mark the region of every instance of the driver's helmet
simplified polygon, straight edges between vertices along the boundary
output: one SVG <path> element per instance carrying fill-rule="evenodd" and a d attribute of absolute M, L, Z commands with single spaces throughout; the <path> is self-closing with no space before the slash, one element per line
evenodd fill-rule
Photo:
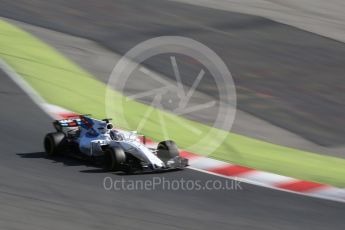
<path fill-rule="evenodd" d="M 111 123 L 104 121 L 94 121 L 94 128 L 96 129 L 98 133 L 103 134 L 110 134 L 108 133 L 112 130 L 113 126 Z"/>
<path fill-rule="evenodd" d="M 123 141 L 125 138 L 124 134 L 116 130 L 112 130 L 110 133 L 111 138 L 116 141 Z"/>
<path fill-rule="evenodd" d="M 107 125 L 105 122 L 97 122 L 94 126 L 94 127 L 98 132 L 98 133 L 102 134 L 106 134 L 108 132 Z"/>

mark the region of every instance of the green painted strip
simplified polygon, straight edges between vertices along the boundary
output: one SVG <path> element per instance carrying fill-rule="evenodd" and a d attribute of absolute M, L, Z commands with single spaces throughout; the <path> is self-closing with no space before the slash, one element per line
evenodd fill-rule
<path fill-rule="evenodd" d="M 81 113 L 91 113 L 96 117 L 101 118 L 105 117 L 105 97 L 106 85 L 96 80 L 88 73 L 67 59 L 52 48 L 26 32 L 4 21 L 0 21 L 0 57 L 13 67 L 36 90 L 49 102 Z M 345 160 L 316 154 L 276 145 L 220 130 L 213 130 L 219 135 L 226 135 L 226 141 L 215 150 L 211 157 L 229 162 L 296 178 L 330 184 L 341 187 L 345 187 Z M 214 139 L 195 147 L 188 149 L 190 143 L 195 143 L 199 140 L 200 136 L 190 134 L 190 130 L 186 127 L 191 126 L 201 131 L 201 135 L 209 132 L 211 128 L 202 124 L 179 117 L 153 108 L 153 112 L 141 131 L 156 140 L 161 140 L 163 135 L 159 122 L 159 115 L 172 122 L 167 123 L 170 137 L 176 141 L 180 147 L 202 154 L 210 147 L 216 144 Z M 119 120 L 114 114 L 115 124 L 123 128 L 132 129 L 136 128 L 146 110 L 151 107 L 134 101 L 130 101 L 125 104 L 124 114 L 130 127 L 124 127 L 126 122 Z M 124 99 L 119 92 L 112 92 L 114 97 L 118 99 Z"/>

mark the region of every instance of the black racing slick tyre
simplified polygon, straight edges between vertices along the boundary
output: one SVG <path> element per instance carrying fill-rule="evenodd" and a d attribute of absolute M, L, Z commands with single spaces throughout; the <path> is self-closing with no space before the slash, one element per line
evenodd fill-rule
<path fill-rule="evenodd" d="M 47 155 L 51 156 L 55 156 L 59 154 L 63 151 L 66 144 L 65 143 L 65 137 L 64 133 L 60 132 L 55 132 L 57 133 L 50 133 L 45 136 L 44 141 L 44 148 Z"/>
<path fill-rule="evenodd" d="M 105 158 L 104 166 L 105 170 L 110 171 L 119 171 L 121 170 L 121 166 L 126 160 L 126 156 L 123 150 L 123 149 L 115 147 L 116 148 L 109 147 L 111 148 L 107 148 L 104 152 Z"/>
<path fill-rule="evenodd" d="M 168 160 L 173 158 L 179 156 L 179 153 L 178 148 L 175 142 L 170 140 L 166 140 L 168 141 L 163 141 L 158 144 L 157 149 L 157 155 L 160 159 L 164 161 L 168 161 Z"/>

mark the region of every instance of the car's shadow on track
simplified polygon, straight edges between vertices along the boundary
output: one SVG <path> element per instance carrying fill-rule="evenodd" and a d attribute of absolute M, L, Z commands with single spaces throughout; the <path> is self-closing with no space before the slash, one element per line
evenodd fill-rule
<path fill-rule="evenodd" d="M 50 157 L 44 152 L 33 152 L 31 153 L 19 153 L 15 154 L 23 158 L 36 159 L 38 158 L 50 160 L 54 163 L 62 163 L 67 166 L 84 166 L 82 165 L 89 166 L 96 166 L 92 164 L 91 163 L 84 160 L 81 160 L 66 156 L 58 156 Z"/>
<path fill-rule="evenodd" d="M 150 172 L 140 172 L 126 173 L 121 171 L 115 172 L 110 172 L 105 170 L 101 168 L 97 169 L 94 169 L 82 170 L 79 172 L 86 173 L 109 173 L 120 176 L 128 176 L 141 175 L 154 174 L 158 174 L 171 173 L 181 171 L 181 169 L 177 169 L 164 171 Z"/>
<path fill-rule="evenodd" d="M 110 172 L 105 170 L 101 168 L 96 168 L 94 169 L 80 170 L 80 172 L 85 173 L 109 173 L 120 176 L 128 176 L 139 175 L 156 174 L 162 174 L 170 172 L 170 173 L 173 172 L 182 171 L 179 169 L 171 170 L 167 171 L 151 172 L 139 172 L 127 173 L 120 171 L 114 172 Z"/>
<path fill-rule="evenodd" d="M 175 170 L 156 172 L 138 172 L 129 174 L 120 171 L 116 172 L 110 172 L 102 168 L 101 166 L 83 159 L 78 159 L 68 156 L 63 156 L 65 155 L 59 156 L 50 157 L 44 152 L 34 152 L 30 153 L 17 153 L 16 155 L 20 156 L 21 158 L 36 159 L 46 159 L 51 161 L 54 163 L 61 163 L 67 166 L 81 166 L 94 167 L 91 169 L 80 170 L 79 172 L 84 173 L 107 173 L 122 176 L 127 176 L 145 174 L 161 174 L 163 173 L 181 171 L 179 170 Z"/>
<path fill-rule="evenodd" d="M 51 161 L 54 163 L 61 163 L 66 166 L 82 166 L 93 167 L 93 169 L 81 170 L 79 171 L 82 173 L 113 173 L 103 169 L 102 167 L 83 159 L 78 159 L 68 156 L 64 155 L 51 157 L 49 156 L 44 152 L 33 152 L 31 153 L 17 153 L 16 155 L 20 156 L 21 158 L 36 159 L 40 158 L 42 159 L 46 159 Z"/>

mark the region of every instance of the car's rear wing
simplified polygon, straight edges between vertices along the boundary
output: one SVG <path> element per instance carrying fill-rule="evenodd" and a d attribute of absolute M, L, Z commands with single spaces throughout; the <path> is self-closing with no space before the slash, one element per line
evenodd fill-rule
<path fill-rule="evenodd" d="M 88 126 L 92 127 L 93 124 L 92 119 L 90 119 L 91 114 L 86 114 L 80 115 L 76 114 L 65 118 L 65 119 L 60 120 L 56 120 L 53 124 L 56 130 L 58 131 L 62 131 L 65 129 L 73 128 L 83 126 Z M 108 118 L 101 120 L 108 124 L 113 119 Z"/>
<path fill-rule="evenodd" d="M 73 128 L 80 127 L 82 122 L 80 118 L 75 117 L 75 118 L 59 120 L 54 121 L 53 124 L 53 125 L 56 130 L 61 132 L 67 128 Z"/>

